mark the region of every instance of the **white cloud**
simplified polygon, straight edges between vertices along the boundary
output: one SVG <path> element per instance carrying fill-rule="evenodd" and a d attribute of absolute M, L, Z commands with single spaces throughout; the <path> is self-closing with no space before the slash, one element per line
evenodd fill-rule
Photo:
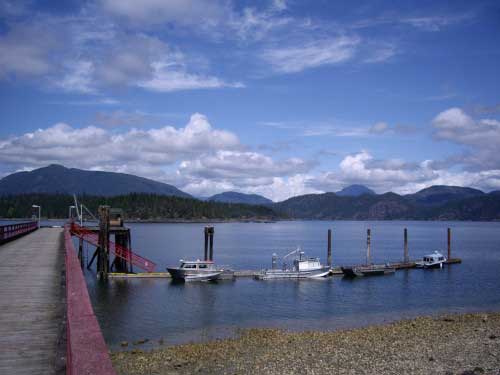
<path fill-rule="evenodd" d="M 138 86 L 144 88 L 155 91 L 166 92 L 181 90 L 198 89 L 206 89 L 226 87 L 239 88 L 245 87 L 242 83 L 237 82 L 233 83 L 228 83 L 216 77 L 188 73 L 182 70 L 173 70 L 170 64 L 163 62 L 157 62 L 152 64 L 153 70 L 153 75 L 150 80 L 143 81 L 138 83 Z"/>
<path fill-rule="evenodd" d="M 283 73 L 292 73 L 299 72 L 303 70 L 318 67 L 324 65 L 330 65 L 342 63 L 352 58 L 356 51 L 356 47 L 360 42 L 360 38 L 356 37 L 342 36 L 338 37 L 308 42 L 300 46 L 278 47 L 264 51 L 262 58 L 267 62 L 272 65 L 275 71 Z"/>
<path fill-rule="evenodd" d="M 76 61 L 66 64 L 69 65 L 68 72 L 60 81 L 56 81 L 55 84 L 59 87 L 66 91 L 80 92 L 83 93 L 91 93 L 95 92 L 95 87 L 94 89 L 93 84 L 92 76 L 94 69 L 93 63 L 89 61 Z"/>
<path fill-rule="evenodd" d="M 67 124 L 59 123 L 47 128 L 0 140 L 0 163 L 14 171 L 23 168 L 34 168 L 54 163 L 64 164 L 69 167 L 130 173 L 174 184 L 190 193 L 205 195 L 226 190 L 265 192 L 269 197 L 282 197 L 288 191 L 307 191 L 312 190 L 303 184 L 304 179 L 297 179 L 297 175 L 305 173 L 313 167 L 312 163 L 298 158 L 289 158 L 285 160 L 276 160 L 261 153 L 245 151 L 237 136 L 230 132 L 213 128 L 204 115 L 194 113 L 184 128 L 176 128 L 169 126 L 142 130 L 134 128 L 129 130 L 116 132 L 93 126 L 82 128 L 74 128 Z"/>
<path fill-rule="evenodd" d="M 500 121 L 493 119 L 474 119 L 463 110 L 455 107 L 444 111 L 440 113 L 434 118 L 433 123 L 435 130 L 435 137 L 441 140 L 445 140 L 468 147 L 469 151 L 462 158 L 463 162 L 468 165 L 482 170 L 489 169 L 500 169 L 500 155 L 498 152 L 498 146 L 500 138 Z"/>
<path fill-rule="evenodd" d="M 364 60 L 365 63 L 381 63 L 386 61 L 390 59 L 396 55 L 397 49 L 395 45 L 391 44 L 385 44 L 381 45 L 377 45 L 372 47 L 368 52 L 368 56 Z"/>
<path fill-rule="evenodd" d="M 174 22 L 183 25 L 195 25 L 202 28 L 204 23 L 215 24 L 222 20 L 227 8 L 224 1 L 212 0 L 143 0 L 139 2 L 132 0 L 102 0 L 101 2 L 104 9 L 108 12 L 114 15 L 125 18 L 133 23 L 145 25 Z"/>
<path fill-rule="evenodd" d="M 48 73 L 53 70 L 54 66 L 51 62 L 51 53 L 57 48 L 58 42 L 57 35 L 45 25 L 36 23 L 31 24 L 17 24 L 11 27 L 9 31 L 0 37 L 0 78 L 11 75 L 18 76 L 40 76 Z"/>
<path fill-rule="evenodd" d="M 71 166 L 78 165 L 89 168 L 101 165 L 121 165 L 125 163 L 152 165 L 169 165 L 185 157 L 193 157 L 205 152 L 211 152 L 221 149 L 239 149 L 241 145 L 236 135 L 223 130 L 213 129 L 205 116 L 198 114 L 193 114 L 186 127 L 177 129 L 170 126 L 145 130 L 132 129 L 125 132 L 115 133 L 93 126 L 78 129 L 62 123 L 55 125 L 51 127 L 4 140 L 0 144 L 0 162 L 11 165 L 39 166 L 57 162 L 67 164 Z"/>
<path fill-rule="evenodd" d="M 471 18 L 472 14 L 460 14 L 462 15 L 446 16 L 428 16 L 416 17 L 400 18 L 399 22 L 410 25 L 416 28 L 420 29 L 424 31 L 429 31 L 433 32 L 442 30 L 444 27 L 452 25 L 463 21 L 467 19 Z"/>
<path fill-rule="evenodd" d="M 181 162 L 180 171 L 189 175 L 206 178 L 212 178 L 229 179 L 237 181 L 243 180 L 245 185 L 260 185 L 274 176 L 282 176 L 291 175 L 307 171 L 311 168 L 311 164 L 299 158 L 292 158 L 281 161 L 276 161 L 269 157 L 259 153 L 254 152 L 221 150 L 214 154 L 207 156 L 203 156 L 194 160 Z"/>
<path fill-rule="evenodd" d="M 376 123 L 368 130 L 372 133 L 378 134 L 386 132 L 389 128 L 388 124 L 384 122 L 378 122 Z"/>

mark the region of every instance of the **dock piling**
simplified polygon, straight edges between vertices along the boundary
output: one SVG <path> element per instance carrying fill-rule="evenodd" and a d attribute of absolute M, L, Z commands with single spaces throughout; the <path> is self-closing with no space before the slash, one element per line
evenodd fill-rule
<path fill-rule="evenodd" d="M 447 259 L 450 260 L 451 258 L 451 228 L 447 228 Z"/>
<path fill-rule="evenodd" d="M 332 230 L 330 229 L 328 229 L 328 239 L 327 258 L 327 264 L 331 269 L 332 263 Z"/>
<path fill-rule="evenodd" d="M 407 228 L 404 228 L 404 263 L 408 263 L 409 261 L 408 243 L 408 233 Z"/>
<path fill-rule="evenodd" d="M 110 217 L 109 215 L 110 211 L 110 206 L 99 206 L 99 249 L 97 269 L 98 269 L 98 277 L 101 279 L 106 279 L 108 275 L 109 269 L 109 239 Z"/>
<path fill-rule="evenodd" d="M 366 264 L 369 265 L 371 264 L 371 256 L 370 252 L 371 240 L 371 229 L 367 229 L 367 245 L 366 260 Z"/>
<path fill-rule="evenodd" d="M 204 260 L 207 261 L 208 259 L 208 231 L 209 227 L 205 227 L 204 230 Z"/>
<path fill-rule="evenodd" d="M 205 239 L 204 246 L 204 260 L 207 261 L 213 261 L 213 245 L 214 227 L 208 226 L 207 225 L 204 229 L 204 241 Z"/>

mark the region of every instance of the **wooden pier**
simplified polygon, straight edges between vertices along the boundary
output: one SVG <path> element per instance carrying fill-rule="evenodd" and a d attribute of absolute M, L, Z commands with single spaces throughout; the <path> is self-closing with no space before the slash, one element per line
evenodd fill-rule
<path fill-rule="evenodd" d="M 58 346 L 63 325 L 65 309 L 61 275 L 64 263 L 63 228 L 43 228 L 32 233 L 0 246 L 0 374 L 55 374 Z"/>

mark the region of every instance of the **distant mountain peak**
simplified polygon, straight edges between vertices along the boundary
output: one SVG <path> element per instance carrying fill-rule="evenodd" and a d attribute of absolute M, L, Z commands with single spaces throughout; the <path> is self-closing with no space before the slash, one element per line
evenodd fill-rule
<path fill-rule="evenodd" d="M 229 203 L 249 204 L 254 205 L 263 205 L 272 204 L 272 201 L 260 195 L 256 194 L 247 194 L 239 192 L 234 191 L 230 191 L 216 194 L 208 198 L 207 200 L 211 201 Z"/>
<path fill-rule="evenodd" d="M 337 192 L 336 191 L 336 195 L 341 196 L 348 196 L 355 197 L 360 196 L 365 194 L 372 195 L 377 195 L 374 191 L 363 185 L 358 184 L 354 184 L 343 188 L 343 189 Z"/>
<path fill-rule="evenodd" d="M 69 168 L 56 163 L 27 172 L 20 172 L 9 175 L 0 180 L 0 195 L 12 195 L 34 193 L 49 193 L 82 194 L 108 196 L 114 196 L 135 193 L 146 193 L 192 198 L 189 194 L 185 193 L 173 186 L 160 182 L 128 174 L 111 172 L 85 170 Z"/>

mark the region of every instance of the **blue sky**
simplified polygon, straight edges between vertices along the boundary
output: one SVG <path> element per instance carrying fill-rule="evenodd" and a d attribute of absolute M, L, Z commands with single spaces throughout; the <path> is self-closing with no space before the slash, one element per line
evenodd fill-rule
<path fill-rule="evenodd" d="M 495 1 L 365 1 L 292 1 L 124 0 L 68 1 L 0 1 L 0 176 L 53 163 L 74 167 L 130 173 L 170 183 L 190 193 L 205 196 L 228 190 L 262 194 L 277 201 L 294 195 L 338 190 L 352 183 L 365 184 L 378 192 L 393 191 L 406 194 L 434 184 L 473 186 L 487 191 L 500 189 L 500 94 L 500 5 Z"/>

